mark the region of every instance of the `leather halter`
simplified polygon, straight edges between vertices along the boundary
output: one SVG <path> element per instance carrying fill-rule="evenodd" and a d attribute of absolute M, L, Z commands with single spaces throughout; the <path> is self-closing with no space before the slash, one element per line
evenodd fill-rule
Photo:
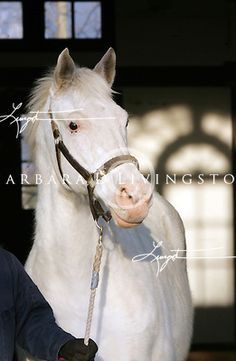
<path fill-rule="evenodd" d="M 106 162 L 93 173 L 91 173 L 77 162 L 75 158 L 71 154 L 68 149 L 63 142 L 62 137 L 57 124 L 53 118 L 53 114 L 50 108 L 48 112 L 51 120 L 51 126 L 55 143 L 55 146 L 57 162 L 60 174 L 64 182 L 70 187 L 68 183 L 64 180 L 61 165 L 61 152 L 63 155 L 75 170 L 84 178 L 87 183 L 87 188 L 89 199 L 89 203 L 92 215 L 96 222 L 100 216 L 107 222 L 112 218 L 110 211 L 105 211 L 100 203 L 94 195 L 94 191 L 96 184 L 96 182 L 115 168 L 125 163 L 133 163 L 139 169 L 139 165 L 137 159 L 129 154 L 117 156 L 111 159 Z"/>

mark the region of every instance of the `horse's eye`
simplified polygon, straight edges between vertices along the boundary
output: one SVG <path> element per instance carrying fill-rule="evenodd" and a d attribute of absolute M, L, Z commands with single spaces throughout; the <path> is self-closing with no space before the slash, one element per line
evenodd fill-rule
<path fill-rule="evenodd" d="M 129 118 L 128 118 L 126 123 L 126 127 L 128 127 L 129 122 Z"/>
<path fill-rule="evenodd" d="M 78 125 L 74 122 L 70 122 L 69 127 L 72 131 L 76 131 L 78 129 Z"/>

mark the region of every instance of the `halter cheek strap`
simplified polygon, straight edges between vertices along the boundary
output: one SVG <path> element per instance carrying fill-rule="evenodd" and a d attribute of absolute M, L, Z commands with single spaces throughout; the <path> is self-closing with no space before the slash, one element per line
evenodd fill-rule
<path fill-rule="evenodd" d="M 76 171 L 84 178 L 87 183 L 87 188 L 89 199 L 89 203 L 92 215 L 96 222 L 100 216 L 107 222 L 111 219 L 111 214 L 109 211 L 105 211 L 100 203 L 96 198 L 94 194 L 94 190 L 96 185 L 96 182 L 115 168 L 125 163 L 133 163 L 139 169 L 139 165 L 137 159 L 129 154 L 117 156 L 111 159 L 106 162 L 93 173 L 91 173 L 76 161 L 76 160 L 71 154 L 68 149 L 65 145 L 63 141 L 57 124 L 53 118 L 53 114 L 50 108 L 49 110 L 49 114 L 51 121 L 51 127 L 55 143 L 55 147 L 57 162 L 60 174 L 63 180 L 63 174 L 61 166 L 61 153 Z M 64 180 L 68 187 L 70 187 L 68 183 Z"/>

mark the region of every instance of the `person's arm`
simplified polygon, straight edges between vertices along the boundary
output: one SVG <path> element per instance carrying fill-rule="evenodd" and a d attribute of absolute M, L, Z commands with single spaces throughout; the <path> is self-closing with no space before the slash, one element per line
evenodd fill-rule
<path fill-rule="evenodd" d="M 70 340 L 76 339 L 71 335 L 63 331 L 55 322 L 54 316 L 51 308 L 39 291 L 37 287 L 26 273 L 23 267 L 17 259 L 12 255 L 10 260 L 13 280 L 14 284 L 15 311 L 16 315 L 16 342 L 34 356 L 40 358 L 54 361 L 58 359 L 60 348 Z"/>

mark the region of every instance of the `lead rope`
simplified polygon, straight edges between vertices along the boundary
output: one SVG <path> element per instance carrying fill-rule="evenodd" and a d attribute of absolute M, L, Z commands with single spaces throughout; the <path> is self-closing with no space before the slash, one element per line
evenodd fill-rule
<path fill-rule="evenodd" d="M 96 291 L 99 283 L 99 275 L 102 257 L 103 250 L 103 246 L 102 242 L 103 238 L 103 227 L 99 225 L 96 220 L 96 225 L 99 230 L 99 235 L 98 242 L 96 248 L 96 252 L 94 258 L 91 281 L 90 290 L 90 295 L 88 311 L 87 318 L 85 333 L 84 340 L 84 344 L 88 347 L 91 330 L 95 300 L 96 295 Z"/>

